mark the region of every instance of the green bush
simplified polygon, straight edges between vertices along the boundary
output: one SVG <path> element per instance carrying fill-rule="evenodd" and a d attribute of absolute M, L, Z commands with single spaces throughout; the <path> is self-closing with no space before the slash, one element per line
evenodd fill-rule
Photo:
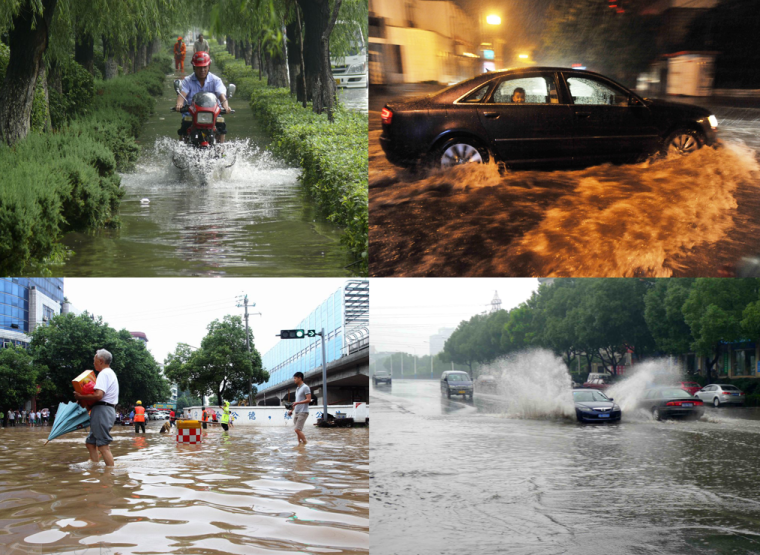
<path fill-rule="evenodd" d="M 330 124 L 325 115 L 314 114 L 309 106 L 305 109 L 298 104 L 287 89 L 267 88 L 265 80 L 259 80 L 257 72 L 229 54 L 220 46 L 211 46 L 212 60 L 221 68 L 227 81 L 237 85 L 239 95 L 250 99 L 251 107 L 272 137 L 275 152 L 293 164 L 298 164 L 303 170 L 301 180 L 326 217 L 344 229 L 342 241 L 356 258 L 355 272 L 364 275 L 368 272 L 368 124 L 367 116 L 338 107 L 334 123 Z"/>
<path fill-rule="evenodd" d="M 81 65 L 74 61 L 73 57 L 59 63 L 58 68 L 61 78 L 61 93 L 49 86 L 49 96 L 50 114 L 53 127 L 58 129 L 76 117 L 86 114 L 92 103 L 95 92 L 93 76 Z"/>
<path fill-rule="evenodd" d="M 66 231 L 79 230 L 116 225 L 119 202 L 123 195 L 117 170 L 130 168 L 137 159 L 139 151 L 135 138 L 142 122 L 153 110 L 155 103 L 150 91 L 161 93 L 167 60 L 159 58 L 143 71 L 104 82 L 82 79 L 84 83 L 74 84 L 72 76 L 82 73 L 75 67 L 69 67 L 64 89 L 78 98 L 58 97 L 56 108 L 58 112 L 57 121 L 71 121 L 51 133 L 31 132 L 27 138 L 12 147 L 0 146 L 0 245 L 0 273 L 7 275 L 20 274 L 31 269 L 44 272 L 44 260 L 61 256 L 62 248 L 58 242 Z M 87 90 L 93 91 L 88 101 Z"/>

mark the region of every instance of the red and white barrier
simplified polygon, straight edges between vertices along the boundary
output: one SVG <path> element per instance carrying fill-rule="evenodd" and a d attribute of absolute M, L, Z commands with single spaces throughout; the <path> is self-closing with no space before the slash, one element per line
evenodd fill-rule
<path fill-rule="evenodd" d="M 192 444 L 201 443 L 201 429 L 197 428 L 193 428 L 191 429 L 178 429 L 176 439 L 177 443 L 188 443 Z"/>

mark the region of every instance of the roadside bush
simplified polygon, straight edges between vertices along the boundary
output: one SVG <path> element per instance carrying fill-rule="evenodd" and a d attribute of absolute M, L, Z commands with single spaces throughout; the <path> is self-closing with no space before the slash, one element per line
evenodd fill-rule
<path fill-rule="evenodd" d="M 73 57 L 59 63 L 58 68 L 60 74 L 62 92 L 60 93 L 51 86 L 48 91 L 49 95 L 50 114 L 53 127 L 59 129 L 74 118 L 85 115 L 90 107 L 95 93 L 94 78 L 86 69 L 76 62 Z"/>
<path fill-rule="evenodd" d="M 137 159 L 140 150 L 135 140 L 143 120 L 149 116 L 156 103 L 149 91 L 163 92 L 164 69 L 167 65 L 165 58 L 152 63 L 144 71 L 103 82 L 90 80 L 93 94 L 89 102 L 83 102 L 84 94 L 77 100 L 65 98 L 60 99 L 58 120 L 71 120 L 53 133 L 31 132 L 27 138 L 12 147 L 0 146 L 0 245 L 0 273 L 7 275 L 22 274 L 25 270 L 45 271 L 44 260 L 61 254 L 62 248 L 58 241 L 66 231 L 117 225 L 118 206 L 123 195 L 117 170 L 129 169 Z M 82 86 L 74 89 L 82 93 Z"/>

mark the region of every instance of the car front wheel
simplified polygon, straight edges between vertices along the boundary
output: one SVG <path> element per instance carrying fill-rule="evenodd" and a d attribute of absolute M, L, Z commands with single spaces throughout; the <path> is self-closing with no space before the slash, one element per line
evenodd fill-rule
<path fill-rule="evenodd" d="M 457 138 L 453 138 L 444 142 L 437 150 L 435 161 L 436 165 L 442 169 L 447 169 L 459 165 L 474 163 L 487 163 L 489 159 L 488 151 L 471 139 Z"/>
<path fill-rule="evenodd" d="M 684 156 L 694 153 L 703 146 L 704 140 L 700 133 L 694 130 L 686 129 L 681 129 L 673 133 L 666 139 L 665 146 L 665 154 L 670 154 L 674 153 Z"/>
<path fill-rule="evenodd" d="M 654 407 L 652 411 L 652 415 L 654 419 L 654 420 L 658 421 L 662 420 L 662 416 L 658 408 Z"/>

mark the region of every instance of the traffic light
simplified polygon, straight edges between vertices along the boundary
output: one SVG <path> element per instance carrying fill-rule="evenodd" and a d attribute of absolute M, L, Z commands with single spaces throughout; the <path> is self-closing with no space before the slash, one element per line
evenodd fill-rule
<path fill-rule="evenodd" d="M 312 338 L 317 336 L 317 332 L 314 330 L 307 330 L 306 334 L 308 338 L 309 337 Z"/>
<path fill-rule="evenodd" d="M 303 329 L 297 329 L 293 330 L 281 330 L 280 335 L 281 339 L 301 339 L 305 337 L 305 333 Z"/>

